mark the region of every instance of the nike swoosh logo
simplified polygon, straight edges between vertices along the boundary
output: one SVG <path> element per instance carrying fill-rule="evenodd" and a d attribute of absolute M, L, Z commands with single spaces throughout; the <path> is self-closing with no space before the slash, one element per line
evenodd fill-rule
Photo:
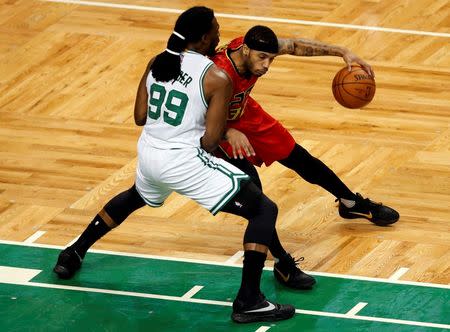
<path fill-rule="evenodd" d="M 265 312 L 273 310 L 276 308 L 275 305 L 268 301 L 266 301 L 268 304 L 268 306 L 258 309 L 253 310 L 245 311 L 245 313 L 250 313 Z"/>
<path fill-rule="evenodd" d="M 288 275 L 286 277 L 280 270 L 275 267 L 273 268 L 279 273 L 281 277 L 284 281 L 285 282 L 287 282 L 289 280 L 290 274 L 286 274 Z"/>
<path fill-rule="evenodd" d="M 356 212 L 350 212 L 350 213 L 364 217 L 371 219 L 372 219 L 372 213 L 370 212 L 367 214 Z"/>
<path fill-rule="evenodd" d="M 78 253 L 74 250 L 75 253 L 80 261 L 80 263 L 82 263 L 82 259 Z"/>

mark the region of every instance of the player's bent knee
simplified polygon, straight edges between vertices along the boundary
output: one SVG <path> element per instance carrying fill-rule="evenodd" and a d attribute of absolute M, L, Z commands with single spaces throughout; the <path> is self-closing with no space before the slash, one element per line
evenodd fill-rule
<path fill-rule="evenodd" d="M 116 225 L 120 225 L 131 213 L 145 205 L 145 203 L 138 193 L 134 184 L 131 188 L 117 195 L 110 200 L 104 207 L 104 209 L 109 216 Z"/>
<path fill-rule="evenodd" d="M 249 222 L 247 229 L 244 236 L 244 243 L 256 243 L 265 245 L 270 246 L 272 239 L 273 233 L 275 229 L 276 220 L 278 212 L 277 205 L 266 196 L 263 194 L 259 197 L 259 201 L 257 207 L 253 212 L 253 214 L 248 218 Z"/>
<path fill-rule="evenodd" d="M 244 235 L 244 243 L 255 243 L 269 246 L 271 243 L 273 234 L 275 227 L 278 210 L 277 205 L 266 196 L 261 191 L 252 181 L 241 183 L 241 190 L 223 207 L 221 211 L 234 214 L 246 218 L 249 222 Z"/>
<path fill-rule="evenodd" d="M 278 208 L 276 204 L 265 195 L 263 193 L 261 197 L 260 207 L 261 211 L 264 215 L 269 216 L 272 221 L 273 219 L 273 226 L 275 227 L 276 220 L 278 213 Z"/>
<path fill-rule="evenodd" d="M 250 179 L 246 181 L 241 183 L 241 188 L 239 192 L 220 210 L 223 212 L 230 213 L 241 216 L 248 219 L 257 213 L 261 202 L 262 192 Z"/>

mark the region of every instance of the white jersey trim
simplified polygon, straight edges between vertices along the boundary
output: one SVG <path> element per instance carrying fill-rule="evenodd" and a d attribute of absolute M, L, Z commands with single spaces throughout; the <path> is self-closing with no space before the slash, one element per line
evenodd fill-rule
<path fill-rule="evenodd" d="M 201 75 L 200 76 L 199 82 L 200 88 L 200 93 L 203 103 L 206 108 L 208 107 L 204 93 L 203 83 L 204 79 L 204 77 L 207 71 L 213 64 L 212 62 L 206 66 L 203 71 Z"/>

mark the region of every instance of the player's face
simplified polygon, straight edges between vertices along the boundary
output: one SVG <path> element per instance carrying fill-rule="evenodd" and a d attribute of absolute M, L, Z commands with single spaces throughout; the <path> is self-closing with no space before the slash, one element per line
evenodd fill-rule
<path fill-rule="evenodd" d="M 245 60 L 247 69 L 251 74 L 259 77 L 264 75 L 268 70 L 270 66 L 277 54 L 259 51 L 249 49 L 248 55 L 247 55 Z"/>
<path fill-rule="evenodd" d="M 215 50 L 219 43 L 220 39 L 220 34 L 219 29 L 220 27 L 215 17 L 214 16 L 212 24 L 212 27 L 210 31 L 207 35 L 207 39 L 210 43 L 208 50 L 206 55 L 211 56 L 215 55 Z"/>

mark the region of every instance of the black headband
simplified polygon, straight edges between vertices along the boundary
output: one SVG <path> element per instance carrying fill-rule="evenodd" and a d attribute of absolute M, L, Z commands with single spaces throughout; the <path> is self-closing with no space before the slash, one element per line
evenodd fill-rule
<path fill-rule="evenodd" d="M 249 48 L 253 50 L 265 52 L 270 53 L 278 54 L 279 50 L 278 46 L 278 42 L 279 41 L 275 40 L 268 41 L 260 39 L 257 40 L 248 38 L 250 39 L 248 40 L 244 40 L 244 42 Z"/>

